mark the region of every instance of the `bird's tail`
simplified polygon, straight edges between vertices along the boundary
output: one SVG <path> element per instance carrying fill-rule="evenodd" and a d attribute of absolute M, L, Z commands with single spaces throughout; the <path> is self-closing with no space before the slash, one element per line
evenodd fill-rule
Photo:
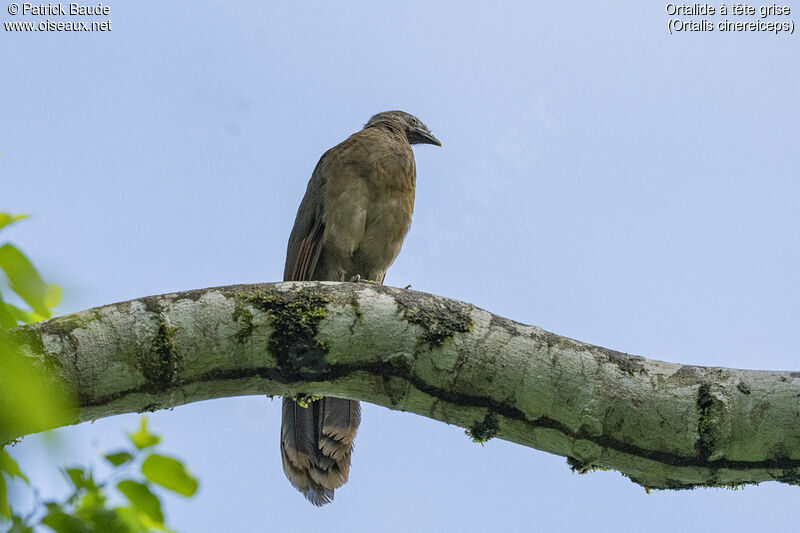
<path fill-rule="evenodd" d="M 348 479 L 353 444 L 360 420 L 360 402 L 336 398 L 326 397 L 310 402 L 306 408 L 298 404 L 294 399 L 284 397 L 282 411 L 281 452 L 284 471 L 291 484 L 305 496 L 313 505 L 321 506 L 333 500 L 335 489 L 343 485 Z"/>

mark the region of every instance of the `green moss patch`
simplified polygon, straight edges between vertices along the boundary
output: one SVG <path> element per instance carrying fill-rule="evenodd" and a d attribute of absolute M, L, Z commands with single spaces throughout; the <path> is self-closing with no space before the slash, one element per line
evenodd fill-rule
<path fill-rule="evenodd" d="M 394 295 L 399 308 L 407 321 L 421 326 L 424 330 L 422 340 L 432 347 L 440 346 L 449 338 L 456 334 L 471 331 L 473 327 L 473 322 L 471 316 L 472 306 L 452 300 L 440 299 L 434 299 L 424 294 L 413 291 L 404 290 Z"/>
<path fill-rule="evenodd" d="M 577 458 L 568 456 L 566 457 L 566 461 L 572 471 L 581 474 L 586 474 L 590 472 L 599 471 L 604 471 L 613 470 L 608 468 L 604 467 L 588 462 L 584 462 Z"/>
<path fill-rule="evenodd" d="M 464 432 L 475 442 L 483 444 L 496 436 L 499 430 L 499 422 L 496 415 L 492 412 L 489 412 L 482 421 L 474 424 Z"/>
<path fill-rule="evenodd" d="M 323 396 L 317 395 L 309 395 L 301 393 L 293 397 L 292 398 L 297 405 L 303 408 L 307 408 L 315 401 L 317 401 L 323 398 Z"/>
<path fill-rule="evenodd" d="M 156 333 L 151 342 L 151 352 L 141 360 L 142 370 L 146 378 L 152 383 L 160 388 L 165 388 L 176 379 L 182 362 L 180 355 L 175 352 L 173 342 L 179 327 L 167 324 L 159 315 Z"/>
<path fill-rule="evenodd" d="M 244 343 L 251 335 L 254 329 L 253 322 L 253 316 L 249 309 L 237 301 L 232 317 L 234 321 L 238 324 L 238 328 L 234 338 L 240 343 Z"/>
<path fill-rule="evenodd" d="M 295 375 L 302 370 L 318 370 L 324 367 L 328 347 L 316 337 L 320 323 L 327 315 L 326 305 L 331 301 L 311 291 L 300 290 L 295 292 L 289 292 L 264 295 L 259 291 L 254 295 L 243 297 L 245 302 L 268 314 L 273 330 L 267 345 L 270 351 L 276 358 L 280 369 L 286 375 Z"/>
<path fill-rule="evenodd" d="M 708 461 L 710 457 L 717 445 L 717 439 L 716 430 L 719 420 L 719 415 L 714 409 L 716 400 L 711 392 L 709 383 L 704 383 L 699 386 L 697 401 L 697 406 L 699 415 L 698 420 L 698 438 L 695 447 L 702 461 Z"/>

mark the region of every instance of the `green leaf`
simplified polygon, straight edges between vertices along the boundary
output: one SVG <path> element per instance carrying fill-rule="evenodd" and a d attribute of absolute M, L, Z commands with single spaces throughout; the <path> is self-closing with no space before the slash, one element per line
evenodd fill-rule
<path fill-rule="evenodd" d="M 113 509 L 117 515 L 118 519 L 126 525 L 126 527 L 132 531 L 139 532 L 149 532 L 153 529 L 160 529 L 165 530 L 164 526 L 159 527 L 159 525 L 152 522 L 148 516 L 131 507 L 117 507 Z"/>
<path fill-rule="evenodd" d="M 6 244 L 0 247 L 0 267 L 5 273 L 9 281 L 10 288 L 22 298 L 39 315 L 49 318 L 50 312 L 47 303 L 49 292 L 55 293 L 57 291 L 44 282 L 33 265 L 24 254 L 11 244 Z"/>
<path fill-rule="evenodd" d="M 143 474 L 151 481 L 163 487 L 188 497 L 193 495 L 197 489 L 198 483 L 196 479 L 186 470 L 184 466 L 179 460 L 169 457 L 156 454 L 151 454 L 144 461 L 141 468 Z"/>
<path fill-rule="evenodd" d="M 11 476 L 21 477 L 25 482 L 29 482 L 28 478 L 22 473 L 15 459 L 4 449 L 0 449 L 0 472 L 4 472 Z"/>
<path fill-rule="evenodd" d="M 91 473 L 89 473 L 80 468 L 68 468 L 63 471 L 76 489 L 87 489 L 94 490 L 98 488 L 93 479 Z"/>
<path fill-rule="evenodd" d="M 133 456 L 129 453 L 123 451 L 105 455 L 105 459 L 109 461 L 112 465 L 117 466 L 121 465 L 132 460 Z"/>
<path fill-rule="evenodd" d="M 119 516 L 116 511 L 104 508 L 94 508 L 87 513 L 84 519 L 91 522 L 94 527 L 94 532 L 111 533 L 133 533 L 139 529 L 133 530 L 124 518 Z"/>
<path fill-rule="evenodd" d="M 1 304 L 5 307 L 5 311 L 0 311 L 0 313 L 7 313 L 8 319 L 11 325 L 2 327 L 11 327 L 16 326 L 19 322 L 24 323 L 31 323 L 43 320 L 35 313 L 31 313 L 9 303 Z M 0 318 L 0 325 L 2 325 L 5 321 Z"/>
<path fill-rule="evenodd" d="M 63 471 L 75 488 L 82 488 L 84 481 L 84 471 L 79 468 L 68 468 Z"/>
<path fill-rule="evenodd" d="M 4 212 L 0 212 L 0 229 L 13 223 L 20 220 L 24 219 L 29 216 L 25 214 L 16 215 L 12 215 Z"/>
<path fill-rule="evenodd" d="M 2 301 L 2 297 L 0 294 L 0 329 L 5 329 L 13 327 L 17 325 L 18 323 L 12 310 L 13 306 Z"/>
<path fill-rule="evenodd" d="M 51 284 L 47 284 L 44 301 L 45 305 L 49 310 L 55 307 L 60 303 L 63 296 L 63 289 L 58 285 L 50 283 Z"/>
<path fill-rule="evenodd" d="M 32 433 L 74 422 L 77 412 L 74 392 L 67 389 L 61 383 L 50 376 L 48 371 L 37 358 L 28 356 L 11 336 L 0 335 L 0 422 L 0 442 L 6 442 L 22 434 Z"/>
<path fill-rule="evenodd" d="M 6 482 L 4 476 L 0 475 L 0 516 L 10 519 L 11 515 L 11 510 L 7 498 L 7 487 Z"/>
<path fill-rule="evenodd" d="M 45 291 L 45 299 L 44 303 L 47 309 L 47 313 L 43 315 L 36 312 L 30 312 L 22 309 L 14 305 L 3 301 L 1 293 L 0 295 L 0 328 L 10 328 L 22 323 L 28 324 L 44 320 L 50 317 L 50 309 L 58 305 L 63 295 L 63 290 L 60 286 L 53 284 L 47 284 Z"/>
<path fill-rule="evenodd" d="M 48 506 L 49 510 L 47 515 L 42 518 L 41 523 L 49 527 L 58 533 L 93 533 L 91 528 L 80 519 L 65 512 L 57 505 L 52 504 Z"/>
<path fill-rule="evenodd" d="M 12 522 L 12 526 L 6 533 L 35 533 L 32 527 L 26 525 L 24 521 L 21 517 L 15 515 L 11 517 Z"/>
<path fill-rule="evenodd" d="M 131 441 L 137 449 L 142 449 L 160 443 L 161 437 L 148 432 L 147 427 L 146 418 L 141 417 L 140 428 L 136 433 L 129 433 L 128 436 Z"/>
<path fill-rule="evenodd" d="M 87 489 L 77 505 L 75 514 L 84 518 L 86 513 L 89 513 L 99 509 L 104 509 L 106 504 L 106 497 L 102 490 L 98 487 L 93 485 Z M 94 483 L 92 479 L 91 483 Z"/>
<path fill-rule="evenodd" d="M 161 508 L 161 503 L 157 496 L 154 495 L 146 485 L 133 480 L 123 480 L 116 485 L 120 491 L 130 502 L 133 508 L 147 515 L 150 519 L 159 524 L 163 524 L 164 518 Z"/>

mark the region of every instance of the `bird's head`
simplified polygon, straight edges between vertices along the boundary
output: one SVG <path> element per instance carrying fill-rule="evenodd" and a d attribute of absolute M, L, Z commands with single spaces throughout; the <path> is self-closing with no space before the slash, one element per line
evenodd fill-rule
<path fill-rule="evenodd" d="M 441 142 L 432 134 L 424 123 L 414 116 L 408 113 L 397 110 L 375 114 L 366 124 L 365 128 L 382 125 L 388 125 L 404 132 L 410 144 L 432 144 L 437 146 L 441 146 Z"/>

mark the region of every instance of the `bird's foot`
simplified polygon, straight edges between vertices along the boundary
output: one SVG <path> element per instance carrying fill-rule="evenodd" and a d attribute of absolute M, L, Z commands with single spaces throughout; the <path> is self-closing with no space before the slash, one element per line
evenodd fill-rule
<path fill-rule="evenodd" d="M 363 283 L 370 283 L 378 285 L 380 285 L 380 283 L 379 282 L 374 280 L 362 279 L 360 275 L 358 274 L 350 278 L 349 282 L 354 283 L 362 282 Z"/>

